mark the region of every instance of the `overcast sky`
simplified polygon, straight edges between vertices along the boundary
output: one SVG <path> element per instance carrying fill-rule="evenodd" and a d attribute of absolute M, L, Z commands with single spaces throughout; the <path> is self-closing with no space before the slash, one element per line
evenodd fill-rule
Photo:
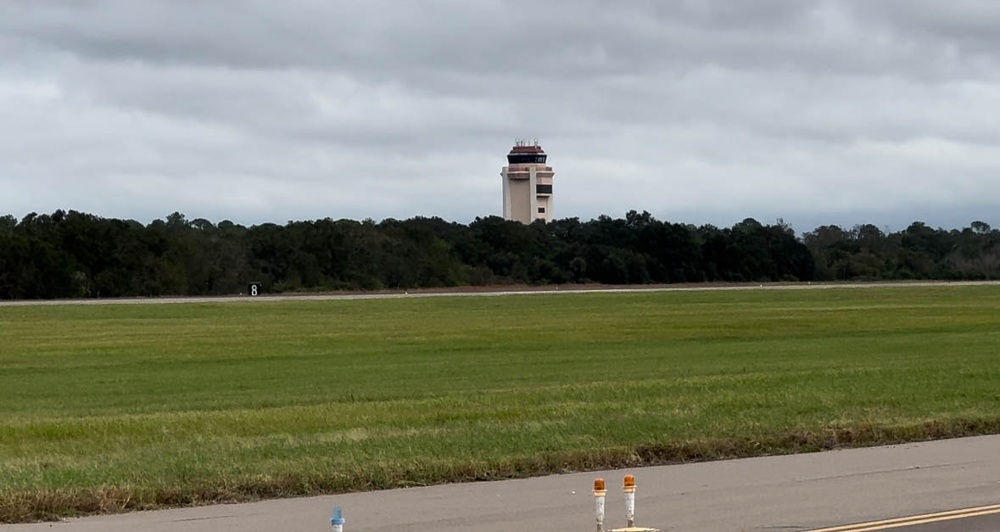
<path fill-rule="evenodd" d="M 870 223 L 896 232 L 917 219 L 935 227 L 960 228 L 977 219 L 1000 226 L 1000 3 L 993 0 L 634 0 L 363 0 L 0 0 L 0 215 L 73 209 L 111 218 L 131 218 L 145 223 L 178 211 L 189 217 L 252 224 L 324 218 L 380 219 L 434 216 L 464 223 L 501 212 L 501 168 L 515 138 L 539 139 L 555 171 L 555 218 L 621 217 L 629 210 L 648 211 L 663 221 L 729 226 L 749 216 L 768 224 L 781 218 L 802 233 L 824 224 Z"/>

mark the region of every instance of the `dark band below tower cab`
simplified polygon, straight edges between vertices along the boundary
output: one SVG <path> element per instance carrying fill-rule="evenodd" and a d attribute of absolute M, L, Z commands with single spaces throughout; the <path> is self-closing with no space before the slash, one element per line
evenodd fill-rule
<path fill-rule="evenodd" d="M 542 164 L 546 163 L 547 155 L 539 146 L 514 146 L 507 157 L 509 164 Z"/>

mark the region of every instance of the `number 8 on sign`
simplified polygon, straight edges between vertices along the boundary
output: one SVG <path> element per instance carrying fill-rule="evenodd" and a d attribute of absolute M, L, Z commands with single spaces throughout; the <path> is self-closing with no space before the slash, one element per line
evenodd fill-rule
<path fill-rule="evenodd" d="M 262 284 L 259 282 L 252 282 L 248 284 L 248 293 L 251 297 L 255 297 L 259 295 L 261 290 Z"/>

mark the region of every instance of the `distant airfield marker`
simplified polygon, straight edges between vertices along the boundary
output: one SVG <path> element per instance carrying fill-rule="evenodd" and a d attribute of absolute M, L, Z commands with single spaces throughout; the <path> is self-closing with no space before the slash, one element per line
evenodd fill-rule
<path fill-rule="evenodd" d="M 263 286 L 261 282 L 257 281 L 253 281 L 248 283 L 248 287 L 247 294 L 252 297 L 256 297 L 262 293 Z"/>

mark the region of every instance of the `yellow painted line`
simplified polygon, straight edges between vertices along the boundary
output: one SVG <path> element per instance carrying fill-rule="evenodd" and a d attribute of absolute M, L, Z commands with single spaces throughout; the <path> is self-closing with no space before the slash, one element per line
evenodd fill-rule
<path fill-rule="evenodd" d="M 808 532 L 867 532 L 912 526 L 937 522 L 985 515 L 1000 514 L 1000 505 L 985 506 L 935 513 L 854 524 L 813 530 Z"/>
<path fill-rule="evenodd" d="M 1000 514 L 1000 509 L 992 510 L 978 512 L 932 518 L 896 524 L 890 524 L 864 528 L 852 529 L 852 532 L 870 532 L 887 529 L 921 525 L 937 522 L 960 519 L 978 516 L 994 514 Z"/>

